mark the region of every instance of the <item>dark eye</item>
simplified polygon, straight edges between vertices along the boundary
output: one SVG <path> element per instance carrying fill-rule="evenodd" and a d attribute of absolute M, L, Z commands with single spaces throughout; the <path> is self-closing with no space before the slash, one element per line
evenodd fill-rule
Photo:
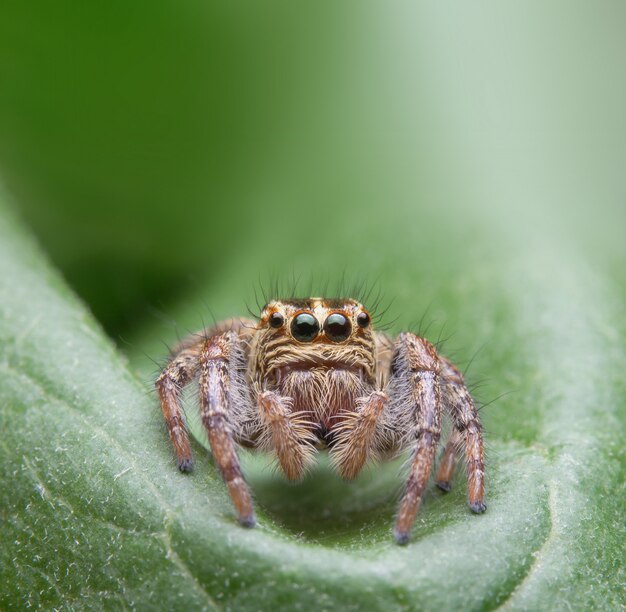
<path fill-rule="evenodd" d="M 357 317 L 357 323 L 359 327 L 364 328 L 368 326 L 370 322 L 370 318 L 369 314 L 365 312 L 361 312 Z"/>
<path fill-rule="evenodd" d="M 293 319 L 291 326 L 291 333 L 296 340 L 303 342 L 308 342 L 313 340 L 319 333 L 319 324 L 317 320 L 313 315 L 306 313 L 300 313 Z"/>
<path fill-rule="evenodd" d="M 351 326 L 350 322 L 343 314 L 337 313 L 333 313 L 326 318 L 324 325 L 325 334 L 334 342 L 340 342 L 345 340 L 350 336 L 351 330 Z"/>
<path fill-rule="evenodd" d="M 275 312 L 270 315 L 269 320 L 269 325 L 273 328 L 279 328 L 283 325 L 284 321 L 284 317 L 279 313 Z"/>

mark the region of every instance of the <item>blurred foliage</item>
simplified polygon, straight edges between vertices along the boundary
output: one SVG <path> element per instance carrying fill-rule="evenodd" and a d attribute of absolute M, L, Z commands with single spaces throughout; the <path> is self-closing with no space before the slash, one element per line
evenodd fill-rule
<path fill-rule="evenodd" d="M 626 77 L 623 2 L 534 5 L 393 3 L 256 4 L 203 2 L 97 3 L 60 2 L 37 6 L 9 0 L 0 6 L 0 167 L 24 221 L 34 232 L 46 253 L 128 358 L 142 385 L 44 260 L 4 203 L 0 217 L 0 346 L 2 430 L 14 433 L 2 443 L 2 545 L 2 583 L 11 584 L 0 604 L 157 606 L 190 604 L 345 606 L 491 609 L 507 600 L 513 608 L 612 607 L 619 602 L 622 508 L 617 492 L 623 484 L 625 325 Z M 349 488 L 321 467 L 300 487 L 286 487 L 261 458 L 244 457 L 260 508 L 261 528 L 251 533 L 237 528 L 223 486 L 197 446 L 198 470 L 189 478 L 176 474 L 153 400 L 144 396 L 163 345 L 215 318 L 246 313 L 274 277 L 304 293 L 363 281 L 381 293 L 393 331 L 430 323 L 429 338 L 455 334 L 444 349 L 463 365 L 474 359 L 475 380 L 488 379 L 478 396 L 486 402 L 508 393 L 483 411 L 489 446 L 489 512 L 476 518 L 466 511 L 462 476 L 450 496 L 429 496 L 410 547 L 399 550 L 389 542 L 399 465 L 374 468 Z"/>
<path fill-rule="evenodd" d="M 616 244 L 625 224 L 623 167 L 625 85 L 623 57 L 623 4 L 606 2 L 595 8 L 557 2 L 541 7 L 482 5 L 450 8 L 413 3 L 391 7 L 352 2 L 311 7 L 272 2 L 254 6 L 217 2 L 87 3 L 65 2 L 37 6 L 10 0 L 3 3 L 0 18 L 0 163 L 24 214 L 57 265 L 114 337 L 144 319 L 148 307 L 170 302 L 224 271 L 237 256 L 258 270 L 267 267 L 266 244 L 285 244 L 272 263 L 288 270 L 298 253 L 306 263 L 349 238 L 358 240 L 358 252 L 336 265 L 371 266 L 362 253 L 372 252 L 374 261 L 395 231 L 409 231 L 419 241 L 426 230 L 428 211 L 446 209 L 451 221 L 483 223 L 486 215 L 505 225 L 525 222 L 530 231 L 548 226 L 592 245 Z M 376 216 L 368 233 L 354 238 L 355 218 Z M 401 227 L 407 214 L 418 212 L 419 227 Z M 439 237 L 438 252 L 450 247 L 447 231 Z M 257 252 L 245 248 L 252 237 Z"/>

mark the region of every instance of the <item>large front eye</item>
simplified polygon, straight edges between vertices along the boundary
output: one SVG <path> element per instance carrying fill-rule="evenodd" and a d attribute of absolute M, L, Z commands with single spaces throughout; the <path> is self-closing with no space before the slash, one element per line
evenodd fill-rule
<path fill-rule="evenodd" d="M 310 342 L 318 335 L 320 327 L 318 321 L 313 315 L 306 313 L 299 313 L 293 320 L 291 326 L 291 333 L 295 339 L 301 342 Z"/>
<path fill-rule="evenodd" d="M 351 323 L 343 314 L 337 313 L 333 313 L 326 318 L 324 325 L 324 330 L 327 337 L 334 342 L 340 342 L 345 340 L 351 335 Z"/>

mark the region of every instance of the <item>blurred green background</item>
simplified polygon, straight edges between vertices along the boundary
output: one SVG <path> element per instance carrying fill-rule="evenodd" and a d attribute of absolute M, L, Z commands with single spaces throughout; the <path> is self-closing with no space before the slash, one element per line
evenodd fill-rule
<path fill-rule="evenodd" d="M 616 609 L 623 598 L 622 542 L 626 363 L 626 6 L 625 2 L 407 3 L 61 2 L 41 4 L 4 0 L 0 5 L 0 174 L 26 226 L 143 379 L 139 382 L 33 250 L 0 197 L 0 417 L 14 434 L 0 444 L 2 553 L 7 604 L 160 607 L 222 603 L 235 609 L 296 605 L 378 609 L 491 609 L 507 602 L 511 609 Z M 298 487 L 289 487 L 267 468 L 267 458 L 241 457 L 257 501 L 260 529 L 245 532 L 236 525 L 225 489 L 200 448 L 195 448 L 198 469 L 187 478 L 176 472 L 154 396 L 148 395 L 156 365 L 177 337 L 216 318 L 247 313 L 275 278 L 287 294 L 297 278 L 301 294 L 364 283 L 391 305 L 385 317 L 394 331 L 432 324 L 426 337 L 453 336 L 444 351 L 464 367 L 476 355 L 468 380 L 487 383 L 474 394 L 490 406 L 481 412 L 487 446 L 488 512 L 477 518 L 467 511 L 462 469 L 447 497 L 429 489 L 409 547 L 397 548 L 389 535 L 401 480 L 397 463 L 369 470 L 351 487 L 329 474 L 327 461 Z"/>
<path fill-rule="evenodd" d="M 463 3 L 324 3 L 311 6 L 289 3 L 175 2 L 46 3 L 42 5 L 6 0 L 0 9 L 0 169 L 21 210 L 49 254 L 115 340 L 134 334 L 138 325 L 167 315 L 217 279 L 235 275 L 239 286 L 249 286 L 270 271 L 272 276 L 393 277 L 397 259 L 431 257 L 439 262 L 430 287 L 413 287 L 421 297 L 412 316 L 419 319 L 426 303 L 446 288 L 444 273 L 461 274 L 473 248 L 474 263 L 497 255 L 501 243 L 563 240 L 571 247 L 622 262 L 626 211 L 626 48 L 624 3 Z M 415 253 L 406 252 L 405 244 L 416 243 Z"/>

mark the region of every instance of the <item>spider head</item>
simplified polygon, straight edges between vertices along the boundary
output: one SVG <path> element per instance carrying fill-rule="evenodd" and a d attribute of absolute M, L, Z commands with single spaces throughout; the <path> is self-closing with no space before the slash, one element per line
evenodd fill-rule
<path fill-rule="evenodd" d="M 371 317 L 363 305 L 353 299 L 336 299 L 309 298 L 303 299 L 276 300 L 267 304 L 261 313 L 256 351 L 260 358 L 262 368 L 267 372 L 283 368 L 289 369 L 330 368 L 371 373 L 374 361 L 374 345 Z"/>
<path fill-rule="evenodd" d="M 266 305 L 262 312 L 260 327 L 267 330 L 269 336 L 282 336 L 291 338 L 294 343 L 306 344 L 311 343 L 336 345 L 350 342 L 358 338 L 371 338 L 371 317 L 364 307 L 357 301 L 350 299 L 336 299 L 308 298 L 304 299 L 276 300 Z"/>

